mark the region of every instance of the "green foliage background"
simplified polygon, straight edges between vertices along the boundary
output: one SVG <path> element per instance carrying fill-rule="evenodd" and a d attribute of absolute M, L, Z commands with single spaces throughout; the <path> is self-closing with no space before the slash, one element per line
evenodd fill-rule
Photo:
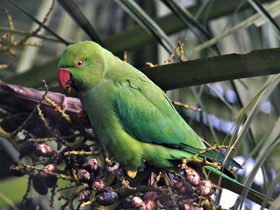
<path fill-rule="evenodd" d="M 234 144 L 236 149 L 230 156 L 242 156 L 247 160 L 252 158 L 256 161 L 251 172 L 247 177 L 238 175 L 238 179 L 262 192 L 267 193 L 276 198 L 279 193 L 279 188 L 270 187 L 280 180 L 279 149 L 280 104 L 279 99 L 280 94 L 279 76 L 271 75 L 280 73 L 280 49 L 271 49 L 279 46 L 279 21 L 280 1 L 267 1 L 242 0 L 228 1 L 221 0 L 209 1 L 198 1 L 155 0 L 151 1 L 107 0 L 98 0 L 94 1 L 84 0 L 57 0 L 44 28 L 39 32 L 40 37 L 32 37 L 27 41 L 44 44 L 40 49 L 22 45 L 14 47 L 16 57 L 12 56 L 7 52 L 0 52 L 0 64 L 9 64 L 8 69 L 0 69 L 0 78 L 8 83 L 42 89 L 41 79 L 46 79 L 51 91 L 60 91 L 56 79 L 58 59 L 67 43 L 73 43 L 84 40 L 93 40 L 99 42 L 116 55 L 123 57 L 124 50 L 128 52 L 128 62 L 140 69 L 165 90 L 170 98 L 185 103 L 202 108 L 203 115 L 198 116 L 195 112 L 188 111 L 178 108 L 189 124 L 205 139 L 211 143 L 216 141 L 222 144 Z M 0 1 L 0 8 L 7 8 L 13 18 L 14 30 L 9 30 L 7 17 L 4 12 L 0 12 L 0 37 L 6 32 L 14 33 L 17 40 L 29 34 L 37 25 L 33 18 L 38 19 L 41 23 L 52 2 L 48 0 L 31 0 L 27 1 L 13 0 Z M 18 157 L 17 153 L 7 141 L 0 136 L 0 169 L 0 209 L 5 209 L 18 203 L 24 193 L 28 178 L 14 178 L 9 175 L 8 168 L 10 163 Z M 185 41 L 183 58 L 190 61 L 185 63 L 180 62 L 177 55 L 174 60 L 175 64 L 153 68 L 146 68 L 145 63 L 163 64 L 170 53 L 176 48 L 178 40 Z M 265 178 L 263 186 L 259 186 L 253 183 L 258 169 L 260 167 Z M 229 128 L 235 122 L 239 128 L 228 134 Z M 48 210 L 47 199 L 42 197 L 44 208 Z M 9 37 L 0 43 L 4 46 L 9 44 Z M 232 101 L 227 98 L 231 92 L 235 96 Z M 229 53 L 237 53 L 238 55 L 221 56 Z M 245 53 L 253 50 L 260 50 L 250 53 Z M 211 59 L 205 59 L 213 56 L 219 56 Z"/>

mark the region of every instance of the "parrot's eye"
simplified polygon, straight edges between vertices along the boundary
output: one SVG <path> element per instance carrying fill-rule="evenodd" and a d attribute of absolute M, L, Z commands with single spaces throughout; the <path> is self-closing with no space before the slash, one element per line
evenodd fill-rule
<path fill-rule="evenodd" d="M 77 60 L 75 66 L 78 67 L 82 67 L 84 63 L 82 60 L 78 60 L 78 62 Z"/>

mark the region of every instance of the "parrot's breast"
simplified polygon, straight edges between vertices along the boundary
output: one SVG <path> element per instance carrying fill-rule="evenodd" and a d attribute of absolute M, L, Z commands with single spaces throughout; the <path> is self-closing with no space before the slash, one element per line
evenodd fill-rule
<path fill-rule="evenodd" d="M 143 151 L 142 149 L 141 142 L 138 141 L 125 132 L 115 114 L 113 108 L 112 102 L 111 100 L 112 90 L 107 83 L 105 90 L 103 85 L 99 83 L 96 87 L 86 92 L 81 95 L 81 99 L 83 107 L 88 115 L 92 125 L 104 150 L 111 156 L 116 160 L 129 169 L 137 169 L 143 165 L 142 159 L 142 155 Z"/>

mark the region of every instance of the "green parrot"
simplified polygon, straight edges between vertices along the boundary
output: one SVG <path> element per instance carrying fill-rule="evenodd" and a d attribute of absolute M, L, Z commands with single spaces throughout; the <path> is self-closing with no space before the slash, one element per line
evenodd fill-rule
<path fill-rule="evenodd" d="M 69 93 L 72 87 L 78 92 L 79 97 L 104 150 L 117 161 L 126 169 L 132 171 L 136 171 L 148 164 L 158 168 L 172 168 L 177 167 L 176 161 L 192 157 L 197 153 L 207 148 L 200 137 L 194 132 L 178 113 L 164 92 L 147 77 L 141 72 L 129 64 L 124 62 L 96 43 L 89 41 L 86 41 L 68 46 L 63 53 L 58 65 L 58 79 L 60 87 Z M 240 194 L 244 187 L 241 183 L 212 167 L 207 166 L 208 170 L 212 171 L 213 179 L 218 180 L 221 175 L 222 177 L 221 187 L 226 187 L 235 192 Z M 225 160 L 225 156 L 214 150 L 205 153 L 199 157 L 221 162 L 225 161 L 225 165 L 241 168 L 240 164 L 229 158 Z M 264 198 L 262 194 L 250 189 L 248 198 L 260 204 Z"/>

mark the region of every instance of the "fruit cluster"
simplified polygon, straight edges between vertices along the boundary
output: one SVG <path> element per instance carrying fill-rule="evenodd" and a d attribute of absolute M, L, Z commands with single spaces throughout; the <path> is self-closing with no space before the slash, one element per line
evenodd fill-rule
<path fill-rule="evenodd" d="M 141 209 L 145 210 L 160 209 L 217 209 L 213 203 L 211 197 L 215 189 L 209 180 L 203 180 L 194 169 L 187 168 L 183 171 L 178 168 L 175 172 L 170 172 L 154 168 L 151 166 L 144 169 L 140 169 L 135 179 L 130 178 L 118 162 L 105 158 L 105 154 L 100 148 L 96 137 L 90 132 L 88 132 L 89 125 L 85 123 L 87 119 L 76 119 L 64 117 L 65 112 L 52 102 L 52 108 L 44 109 L 41 113 L 39 104 L 36 109 L 39 115 L 34 114 L 35 112 L 28 114 L 20 113 L 16 118 L 8 117 L 17 114 L 9 107 L 9 113 L 0 113 L 1 117 L 6 120 L 2 120 L 1 127 L 12 137 L 8 137 L 20 154 L 18 162 L 11 165 L 10 170 L 13 175 L 18 176 L 28 176 L 28 187 L 22 201 L 22 206 L 29 210 L 40 210 L 40 204 L 36 194 L 30 192 L 34 189 L 39 195 L 49 196 L 50 200 L 50 205 L 53 205 L 54 199 L 58 199 L 61 205 L 61 209 L 82 209 L 87 206 L 89 206 L 94 209 L 100 206 L 110 206 L 110 209 L 126 210 L 131 209 Z M 60 115 L 53 111 L 59 110 Z"/>
<path fill-rule="evenodd" d="M 56 151 L 45 143 L 40 143 L 27 141 L 21 144 L 21 156 L 35 156 L 37 160 L 34 165 L 29 164 L 17 163 L 13 164 L 10 169 L 14 176 L 18 176 L 29 175 L 30 182 L 37 193 L 41 195 L 47 195 L 51 188 L 52 199 L 56 194 L 68 189 L 73 188 L 71 193 L 62 194 L 57 198 L 66 202 L 61 207 L 73 206 L 75 199 L 79 201 L 79 205 L 75 209 L 83 209 L 86 205 L 97 206 L 103 206 L 116 205 L 115 209 L 135 209 L 152 210 L 157 208 L 162 209 L 211 209 L 215 206 L 210 196 L 214 193 L 215 189 L 210 180 L 202 180 L 199 174 L 193 169 L 189 167 L 185 169 L 183 173 L 174 175 L 174 174 L 159 171 L 155 172 L 147 169 L 139 172 L 139 176 L 143 176 L 142 180 L 130 179 L 117 162 L 104 159 L 104 166 L 96 159 L 100 156 L 95 154 L 96 158 L 89 158 L 93 155 L 84 155 L 93 152 L 93 147 L 84 143 L 79 146 L 76 151 L 70 151 L 66 148 Z M 34 198 L 27 198 L 26 194 L 23 202 L 25 209 L 35 210 L 39 210 L 39 202 Z M 61 189 L 57 183 L 58 179 L 62 179 L 70 181 L 70 185 Z M 151 172 L 155 176 L 150 176 Z M 158 179 L 154 177 L 157 175 Z"/>

